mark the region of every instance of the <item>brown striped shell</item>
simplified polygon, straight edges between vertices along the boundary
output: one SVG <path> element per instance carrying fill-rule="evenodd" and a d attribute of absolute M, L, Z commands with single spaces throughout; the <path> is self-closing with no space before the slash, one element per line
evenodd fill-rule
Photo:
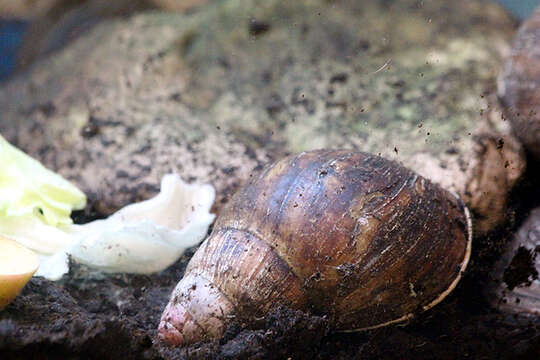
<path fill-rule="evenodd" d="M 264 316 L 273 307 L 281 305 L 327 316 L 337 331 L 353 331 L 378 327 L 405 320 L 420 309 L 426 310 L 441 301 L 456 285 L 468 262 L 471 244 L 471 225 L 467 209 L 456 196 L 394 162 L 366 153 L 343 150 L 318 150 L 287 157 L 270 166 L 237 193 L 222 211 L 209 238 L 201 245 L 189 263 L 184 276 L 175 289 L 162 317 L 159 329 L 160 337 L 167 342 L 176 345 L 190 343 L 209 337 L 220 337 L 229 319 L 239 317 L 246 319 Z"/>

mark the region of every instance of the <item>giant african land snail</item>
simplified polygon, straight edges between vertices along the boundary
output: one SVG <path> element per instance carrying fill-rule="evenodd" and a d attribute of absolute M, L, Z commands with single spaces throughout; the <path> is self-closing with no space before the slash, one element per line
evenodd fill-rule
<path fill-rule="evenodd" d="M 221 336 L 229 320 L 237 316 L 248 319 L 263 316 L 273 307 L 281 305 L 327 316 L 336 331 L 351 331 L 378 327 L 409 319 L 415 311 L 428 309 L 442 300 L 456 285 L 468 262 L 471 246 L 471 224 L 467 209 L 456 196 L 398 164 L 370 154 L 343 150 L 318 150 L 287 157 L 271 165 L 234 196 L 220 215 L 209 238 L 201 245 L 189 263 L 184 276 L 175 289 L 163 314 L 159 328 L 160 337 L 169 344 L 181 345 Z"/>

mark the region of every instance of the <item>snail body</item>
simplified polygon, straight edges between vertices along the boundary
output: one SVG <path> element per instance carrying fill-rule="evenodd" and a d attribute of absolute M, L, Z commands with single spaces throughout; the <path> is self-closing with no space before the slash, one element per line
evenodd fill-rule
<path fill-rule="evenodd" d="M 237 193 L 222 211 L 209 238 L 200 246 L 188 265 L 183 279 L 178 283 L 163 314 L 159 328 L 160 337 L 168 343 L 178 345 L 221 336 L 228 321 L 233 317 L 254 318 L 263 316 L 276 306 L 284 306 L 327 316 L 337 331 L 353 331 L 378 327 L 405 320 L 420 309 L 426 310 L 441 301 L 456 285 L 468 262 L 471 245 L 471 225 L 467 209 L 456 196 L 396 163 L 370 154 L 345 150 L 317 150 L 287 157 L 266 168 L 260 175 Z"/>

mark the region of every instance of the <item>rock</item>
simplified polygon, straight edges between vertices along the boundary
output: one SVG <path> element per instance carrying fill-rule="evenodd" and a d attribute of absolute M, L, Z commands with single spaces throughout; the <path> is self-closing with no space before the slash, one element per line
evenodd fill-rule
<path fill-rule="evenodd" d="M 195 8 L 199 7 L 211 1 L 209 0 L 149 0 L 155 3 L 159 7 L 163 9 L 180 12 L 191 10 Z"/>
<path fill-rule="evenodd" d="M 21 0 L 16 1 L 12 0 L 0 0 L 0 17 L 5 18 L 10 18 L 32 20 L 46 16 L 53 15 L 58 20 L 60 14 L 64 13 L 71 8 L 75 8 L 83 4 L 99 3 L 103 0 L 41 0 L 37 1 Z M 176 11 L 187 11 L 206 3 L 210 0 L 148 0 L 147 2 L 153 3 L 156 7 Z M 118 5 L 115 3 L 121 3 L 129 11 L 129 4 L 122 0 L 108 3 L 113 8 Z M 135 0 L 134 3 L 139 2 L 139 0 Z"/>
<path fill-rule="evenodd" d="M 498 93 L 505 107 L 505 114 L 511 121 L 514 132 L 524 145 L 536 158 L 540 159 L 540 7 L 538 7 L 528 20 L 522 24 L 514 41 L 512 49 L 498 83 Z"/>
<path fill-rule="evenodd" d="M 507 247 L 501 258 L 496 265 L 494 275 L 494 284 L 492 291 L 491 301 L 494 306 L 502 310 L 540 319 L 540 280 L 539 276 L 540 270 L 540 208 L 533 210 Z"/>
<path fill-rule="evenodd" d="M 18 50 L 17 57 L 17 69 L 21 70 L 35 62 L 39 58 L 58 50 L 85 33 L 101 22 L 105 20 L 117 17 L 126 17 L 134 13 L 153 8 L 156 6 L 148 0 L 118 0 L 114 1 L 102 0 L 58 0 L 48 8 L 41 11 L 32 18 L 24 35 L 22 43 Z"/>
<path fill-rule="evenodd" d="M 114 1 L 102 0 L 54 0 L 26 1 L 0 0 L 0 17 L 15 18 L 23 18 L 29 21 L 29 25 L 24 37 L 24 41 L 19 51 L 17 61 L 18 69 L 22 69 L 31 64 L 39 58 L 61 48 L 82 34 L 87 32 L 102 21 L 116 17 L 126 17 L 138 12 L 151 9 L 161 9 L 182 12 L 190 11 L 205 4 L 209 0 L 118 0 Z"/>
<path fill-rule="evenodd" d="M 17 78 L 0 90 L 0 132 L 52 168 L 76 182 L 92 198 L 99 210 L 108 213 L 129 202 L 155 195 L 161 174 L 177 170 L 186 180 L 213 183 L 218 193 L 217 211 L 233 190 L 265 162 L 293 152 L 323 147 L 344 147 L 367 151 L 395 159 L 463 197 L 476 215 L 475 230 L 484 233 L 503 221 L 507 194 L 524 169 L 522 150 L 504 120 L 494 93 L 496 78 L 515 26 L 512 19 L 496 5 L 462 0 L 450 4 L 441 0 L 420 3 L 415 0 L 362 2 L 229 0 L 208 6 L 188 15 L 152 13 L 103 23 L 58 54 L 37 64 L 25 77 Z"/>
<path fill-rule="evenodd" d="M 58 3 L 61 1 L 59 0 L 51 0 L 29 1 L 0 0 L 0 17 L 5 18 L 28 19 L 34 18 L 39 16 L 45 13 Z"/>

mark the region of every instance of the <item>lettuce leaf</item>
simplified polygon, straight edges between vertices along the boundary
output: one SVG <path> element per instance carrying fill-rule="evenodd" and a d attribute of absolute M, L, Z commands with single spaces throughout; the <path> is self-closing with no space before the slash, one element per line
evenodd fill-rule
<path fill-rule="evenodd" d="M 65 179 L 47 169 L 41 164 L 13 146 L 0 136 L 0 235 L 13 240 L 34 251 L 40 256 L 40 265 L 35 275 L 45 277 L 51 280 L 59 280 L 69 269 L 69 258 L 95 269 L 106 272 L 150 273 L 160 271 L 172 264 L 181 256 L 186 248 L 196 245 L 205 237 L 215 215 L 209 212 L 215 197 L 215 189 L 210 185 L 187 184 L 176 174 L 166 174 L 161 181 L 161 192 L 154 198 L 128 205 L 106 219 L 98 220 L 82 225 L 73 224 L 70 215 L 72 210 L 85 208 L 86 196 Z"/>
<path fill-rule="evenodd" d="M 33 216 L 42 219 L 46 224 L 54 226 L 73 223 L 70 217 L 72 210 L 84 209 L 86 202 L 85 194 L 59 175 L 45 168 L 41 163 L 10 144 L 0 135 L 0 218 L 17 216 Z"/>

